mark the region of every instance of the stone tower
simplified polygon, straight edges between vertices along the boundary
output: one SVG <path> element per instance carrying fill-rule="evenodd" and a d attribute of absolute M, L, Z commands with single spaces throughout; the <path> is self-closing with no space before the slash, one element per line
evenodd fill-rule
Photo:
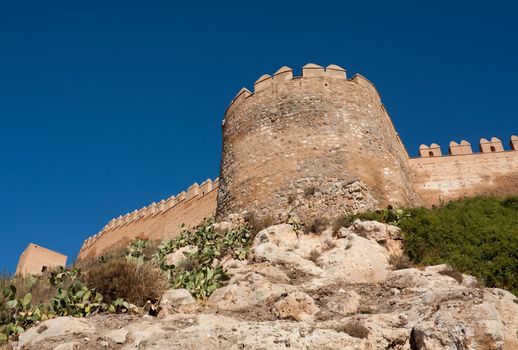
<path fill-rule="evenodd" d="M 221 218 L 231 213 L 248 210 L 260 215 L 272 215 L 277 219 L 285 218 L 288 212 L 294 213 L 304 220 L 319 217 L 333 218 L 341 214 L 395 205 L 415 205 L 420 202 L 411 185 L 408 155 L 400 140 L 373 84 L 359 74 L 347 80 L 345 69 L 332 64 L 326 68 L 313 64 L 307 64 L 302 69 L 302 77 L 294 77 L 291 68 L 283 67 L 272 76 L 264 75 L 255 82 L 253 93 L 243 87 L 226 111 L 223 126 L 223 144 L 217 210 L 217 217 Z"/>

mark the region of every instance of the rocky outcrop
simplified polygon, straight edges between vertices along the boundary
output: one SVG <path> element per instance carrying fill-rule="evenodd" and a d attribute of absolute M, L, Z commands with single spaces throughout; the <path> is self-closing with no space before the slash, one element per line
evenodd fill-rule
<path fill-rule="evenodd" d="M 16 346 L 20 348 L 54 349 L 58 345 L 65 349 L 268 349 L 396 349 L 404 350 L 467 349 L 518 349 L 518 299 L 510 293 L 499 289 L 479 288 L 474 277 L 451 273 L 451 269 L 445 265 L 395 270 L 389 259 L 401 255 L 401 232 L 393 226 L 372 222 L 358 222 L 334 235 L 330 228 L 318 235 L 295 231 L 290 225 L 276 225 L 258 233 L 252 247 L 253 259 L 248 261 L 228 259 L 222 262 L 231 278 L 226 286 L 216 290 L 207 301 L 195 302 L 185 290 L 169 290 L 162 296 L 160 317 L 120 315 L 100 315 L 87 319 L 60 318 L 43 322 L 22 335 Z"/>
<path fill-rule="evenodd" d="M 165 261 L 167 265 L 174 266 L 178 266 L 184 262 L 187 258 L 189 254 L 193 254 L 197 252 L 197 246 L 192 245 L 188 245 L 180 248 L 174 252 L 169 254 L 165 257 Z"/>

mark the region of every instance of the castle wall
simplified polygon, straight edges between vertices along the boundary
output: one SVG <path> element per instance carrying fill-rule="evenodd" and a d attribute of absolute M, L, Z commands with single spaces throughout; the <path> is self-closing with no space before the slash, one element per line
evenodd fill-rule
<path fill-rule="evenodd" d="M 448 155 L 444 155 L 439 145 L 421 145 L 418 158 L 410 159 L 374 85 L 359 74 L 348 80 L 345 70 L 335 64 L 324 68 L 313 63 L 302 67 L 302 77 L 294 77 L 291 67 L 282 67 L 273 76 L 264 75 L 255 82 L 253 93 L 245 88 L 241 89 L 227 109 L 223 123 L 223 140 L 220 179 L 193 185 L 185 192 L 111 220 L 99 233 L 85 241 L 77 259 L 94 258 L 118 246 L 125 246 L 135 238 L 158 240 L 179 234 L 181 223 L 191 227 L 214 215 L 220 220 L 229 214 L 250 211 L 260 217 L 273 216 L 276 221 L 286 220 L 288 213 L 297 215 L 306 225 L 316 218 L 332 218 L 348 213 L 384 208 L 388 205 L 407 206 L 425 205 L 430 206 L 458 198 L 483 194 L 499 195 L 518 194 L 518 136 L 511 136 L 510 150 L 506 151 L 499 138 L 481 139 L 479 146 L 480 153 L 474 153 L 468 141 L 450 142 Z"/>
<path fill-rule="evenodd" d="M 358 75 L 348 81 L 345 70 L 333 65 L 325 68 L 312 64 L 303 67 L 302 77 L 294 78 L 291 68 L 283 67 L 272 76 L 264 75 L 254 85 L 254 94 L 243 88 L 226 111 L 223 127 L 223 145 L 217 215 L 218 219 L 234 212 L 249 210 L 262 214 L 281 213 L 292 209 L 303 219 L 313 216 L 327 217 L 339 215 L 346 212 L 384 207 L 389 204 L 414 205 L 420 203 L 410 184 L 410 171 L 407 154 L 398 136 L 374 86 L 366 79 Z M 358 203 L 366 204 L 362 208 Z"/>
<path fill-rule="evenodd" d="M 27 274 L 36 275 L 40 274 L 45 270 L 60 266 L 66 266 L 67 256 L 31 243 L 30 243 L 20 256 L 16 271 L 16 275 L 29 275 Z"/>
<path fill-rule="evenodd" d="M 512 142 L 517 140 L 514 135 L 511 141 L 511 150 L 505 151 L 499 139 L 493 138 L 489 141 L 482 138 L 479 148 L 481 153 L 474 153 L 470 144 L 466 141 L 450 143 L 449 155 L 443 156 L 439 146 L 433 143 L 430 148 L 423 144 L 420 148 L 421 157 L 410 159 L 410 163 L 414 178 L 414 186 L 424 205 L 429 206 L 436 205 L 450 200 L 479 195 L 493 195 L 502 196 L 514 194 L 518 195 L 518 149 Z"/>
<path fill-rule="evenodd" d="M 78 260 L 97 257 L 109 250 L 119 247 L 125 246 L 135 238 L 141 238 L 151 240 L 160 240 L 174 236 L 179 233 L 182 223 L 191 228 L 201 223 L 203 219 L 215 216 L 218 185 L 218 179 L 213 182 L 209 179 L 200 185 L 195 184 L 186 191 L 162 201 L 148 206 L 112 220 L 97 234 L 85 241 L 78 256 Z"/>

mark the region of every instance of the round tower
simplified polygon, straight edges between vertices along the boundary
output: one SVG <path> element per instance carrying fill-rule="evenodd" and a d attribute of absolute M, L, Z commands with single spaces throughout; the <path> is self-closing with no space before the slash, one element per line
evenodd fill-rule
<path fill-rule="evenodd" d="M 294 214 L 304 221 L 324 217 L 331 219 L 343 214 L 384 207 L 388 205 L 405 206 L 418 204 L 419 200 L 411 186 L 408 155 L 398 136 L 374 86 L 364 77 L 357 75 L 348 80 L 344 69 L 333 64 L 326 68 L 313 64 L 307 64 L 302 69 L 302 77 L 294 77 L 292 68 L 282 67 L 273 76 L 264 75 L 255 82 L 253 93 L 243 87 L 226 111 L 223 123 L 223 144 L 217 210 L 217 217 L 222 218 L 231 213 L 238 213 L 247 210 L 261 216 L 271 215 L 278 220 L 285 218 L 288 213 Z"/>

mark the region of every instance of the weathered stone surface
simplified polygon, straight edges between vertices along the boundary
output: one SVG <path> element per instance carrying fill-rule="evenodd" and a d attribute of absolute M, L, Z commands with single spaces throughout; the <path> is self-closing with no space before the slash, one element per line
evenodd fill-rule
<path fill-rule="evenodd" d="M 160 301 L 160 310 L 159 314 L 161 317 L 178 312 L 193 312 L 197 306 L 196 301 L 189 292 L 185 289 L 170 289 L 165 291 Z"/>
<path fill-rule="evenodd" d="M 317 275 L 321 275 L 324 271 L 313 263 L 313 262 L 306 259 L 295 253 L 284 250 L 271 243 L 265 243 L 254 247 L 252 251 L 257 259 L 263 259 L 275 264 L 281 264 L 289 266 L 306 274 Z"/>
<path fill-rule="evenodd" d="M 323 272 L 322 277 L 328 283 L 332 280 L 342 280 L 351 283 L 374 283 L 385 279 L 389 271 L 389 265 L 388 261 L 389 257 L 387 250 L 373 241 L 360 237 L 352 232 L 347 238 L 336 240 L 336 247 L 322 254 L 317 260 L 318 265 L 322 268 Z"/>
<path fill-rule="evenodd" d="M 78 349 L 78 342 L 67 342 L 69 343 L 65 343 L 57 345 L 54 349 L 55 350 L 71 350 Z"/>
<path fill-rule="evenodd" d="M 223 144 L 217 217 L 222 218 L 231 212 L 250 210 L 260 216 L 270 214 L 281 218 L 290 207 L 303 221 L 320 217 L 332 218 L 353 211 L 351 205 L 358 205 L 363 208 L 370 207 L 370 203 L 376 203 L 376 207 L 385 207 L 389 204 L 413 205 L 419 202 L 411 184 L 408 156 L 398 137 L 374 87 L 363 76 L 350 80 L 337 78 L 325 73 L 321 66 L 319 76 L 306 75 L 299 79 L 283 80 L 269 86 L 249 96 L 239 104 L 227 110 L 223 132 Z M 304 196 L 298 200 L 314 198 L 299 207 L 293 200 L 298 194 L 299 189 Z M 349 196 L 348 185 L 357 182 L 358 197 Z M 346 196 L 334 195 L 343 192 Z M 313 67 L 306 71 L 316 71 Z"/>
<path fill-rule="evenodd" d="M 291 245 L 292 233 L 278 236 L 291 238 L 285 241 L 268 235 L 268 240 L 262 244 L 259 239 L 254 249 L 270 247 L 282 258 L 267 260 L 260 258 L 236 264 L 227 285 L 215 291 L 207 302 L 190 314 L 175 312 L 163 317 L 140 317 L 129 315 L 99 315 L 86 319 L 61 318 L 44 322 L 21 335 L 17 348 L 54 349 L 58 344 L 75 343 L 78 349 L 97 349 L 101 346 L 125 349 L 316 349 L 384 349 L 411 350 L 450 349 L 518 349 L 518 299 L 510 293 L 499 289 L 480 288 L 465 275 L 459 284 L 459 274 L 452 274 L 448 265 L 440 265 L 391 271 L 387 261 L 389 253 L 378 242 L 383 243 L 382 225 L 374 223 L 357 224 L 364 229 L 361 236 L 349 230 L 345 238 L 331 237 L 325 232 L 320 235 L 299 235 Z M 192 301 L 184 291 L 168 291 L 163 299 L 169 299 L 171 305 L 182 304 L 184 300 Z M 108 338 L 107 334 L 120 332 L 121 328 L 127 331 L 123 344 L 116 344 L 123 339 Z M 320 269 L 319 274 L 305 273 L 308 266 Z M 319 249 L 318 254 L 306 254 L 310 247 Z M 296 264 L 286 264 L 288 259 L 296 259 Z"/>
<path fill-rule="evenodd" d="M 338 236 L 344 238 L 348 236 L 351 232 L 356 234 L 359 236 L 374 240 L 381 245 L 386 248 L 390 256 L 396 257 L 403 256 L 402 230 L 395 226 L 377 222 L 378 221 L 363 221 L 356 219 L 352 225 L 347 228 L 341 228 L 338 233 Z"/>
<path fill-rule="evenodd" d="M 310 321 L 314 319 L 314 316 L 319 310 L 314 301 L 310 296 L 303 292 L 299 291 L 296 291 L 289 294 L 284 298 L 276 302 L 273 307 L 273 314 L 279 318 L 283 319 L 288 318 L 292 318 L 298 321 Z"/>
<path fill-rule="evenodd" d="M 104 338 L 107 340 L 111 341 L 118 344 L 124 344 L 126 341 L 129 331 L 123 328 L 119 328 L 121 329 L 116 329 L 109 332 L 105 334 Z"/>
<path fill-rule="evenodd" d="M 353 314 L 357 312 L 360 306 L 361 296 L 353 290 L 345 291 L 341 288 L 337 293 L 326 300 L 326 307 L 331 311 L 343 315 L 348 315 Z"/>
<path fill-rule="evenodd" d="M 269 299 L 273 299 L 277 298 L 291 290 L 294 290 L 292 286 L 288 285 L 273 283 L 263 276 L 255 272 L 251 272 L 239 279 L 234 279 L 228 286 L 218 289 L 210 296 L 209 301 L 219 309 L 224 310 L 237 310 L 249 308 L 262 303 Z"/>
<path fill-rule="evenodd" d="M 72 317 L 59 317 L 57 318 L 48 320 L 41 323 L 41 324 L 30 329 L 20 335 L 18 345 L 19 348 L 28 347 L 32 346 L 49 338 L 62 337 L 73 335 L 82 335 L 92 333 L 97 330 L 93 325 L 86 320 Z"/>
<path fill-rule="evenodd" d="M 275 225 L 261 231 L 257 234 L 252 247 L 255 247 L 265 243 L 271 243 L 278 247 L 285 249 L 290 250 L 294 249 L 296 245 L 298 237 L 292 226 L 287 224 L 278 224 L 280 225 Z"/>
<path fill-rule="evenodd" d="M 165 256 L 165 261 L 168 265 L 173 266 L 177 266 L 187 259 L 188 255 L 196 252 L 198 248 L 196 247 L 198 246 L 189 245 L 184 247 L 180 248 L 176 251 Z"/>

